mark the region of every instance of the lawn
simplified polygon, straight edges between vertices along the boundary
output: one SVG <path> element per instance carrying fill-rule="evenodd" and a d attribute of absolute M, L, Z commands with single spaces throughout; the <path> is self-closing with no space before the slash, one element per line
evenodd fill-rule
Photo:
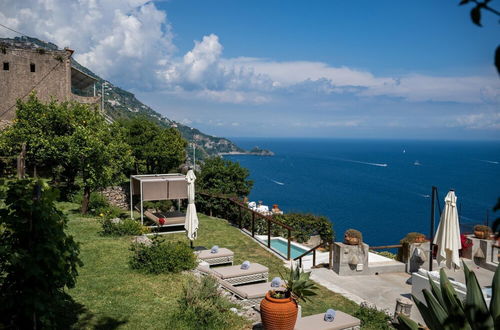
<path fill-rule="evenodd" d="M 84 266 L 80 269 L 76 287 L 68 291 L 76 302 L 84 306 L 77 328 L 98 328 L 149 329 L 168 328 L 173 319 L 177 304 L 177 300 L 184 284 L 193 278 L 184 274 L 147 275 L 133 270 L 128 266 L 129 248 L 132 237 L 104 237 L 100 235 L 100 224 L 96 218 L 84 217 L 77 213 L 77 204 L 60 203 L 59 207 L 69 215 L 68 231 L 81 245 L 81 256 Z M 195 241 L 195 245 L 209 247 L 216 245 L 229 248 L 235 252 L 235 264 L 248 260 L 266 265 L 270 270 L 270 278 L 285 272 L 282 260 L 265 250 L 257 243 L 224 220 L 213 218 L 200 214 L 199 239 Z M 320 286 L 317 295 L 308 303 L 302 303 L 304 316 L 325 312 L 328 307 L 354 314 L 359 308 L 355 303 Z M 249 323 L 235 316 L 233 323 L 235 329 L 252 328 Z M 188 242 L 184 234 L 162 235 L 166 240 L 180 240 Z"/>

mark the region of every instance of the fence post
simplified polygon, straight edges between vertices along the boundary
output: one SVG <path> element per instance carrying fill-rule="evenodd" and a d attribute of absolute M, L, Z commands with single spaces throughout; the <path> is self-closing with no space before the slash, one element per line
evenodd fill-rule
<path fill-rule="evenodd" d="M 288 233 L 288 238 L 287 255 L 287 259 L 290 260 L 291 258 L 291 230 L 289 229 L 287 229 Z"/>
<path fill-rule="evenodd" d="M 256 213 L 252 212 L 252 219 L 251 232 L 253 238 L 255 235 L 255 214 Z"/>
<path fill-rule="evenodd" d="M 316 264 L 316 249 L 314 249 L 313 252 L 313 268 Z"/>
<path fill-rule="evenodd" d="M 331 240 L 329 244 L 329 269 L 333 269 L 333 240 Z"/>
<path fill-rule="evenodd" d="M 268 236 L 267 245 L 269 249 L 271 246 L 271 221 L 268 220 L 270 219 L 265 219 L 267 220 L 268 228 L 267 227 L 268 231 Z"/>

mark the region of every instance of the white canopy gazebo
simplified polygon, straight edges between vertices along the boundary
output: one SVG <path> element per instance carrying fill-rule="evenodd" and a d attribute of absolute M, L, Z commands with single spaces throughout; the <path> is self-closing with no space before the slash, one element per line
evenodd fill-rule
<path fill-rule="evenodd" d="M 171 212 L 153 213 L 148 211 L 144 211 L 144 201 L 178 200 L 180 206 L 180 200 L 188 198 L 187 184 L 186 176 L 182 174 L 176 173 L 174 174 L 161 174 L 139 175 L 132 175 L 130 178 L 130 215 L 133 219 L 134 196 L 139 196 L 140 200 L 140 206 L 136 208 L 140 213 L 141 217 L 141 224 L 144 224 L 144 216 L 151 221 L 156 223 L 156 227 L 180 226 L 185 224 L 186 219 L 186 215 L 178 211 Z"/>

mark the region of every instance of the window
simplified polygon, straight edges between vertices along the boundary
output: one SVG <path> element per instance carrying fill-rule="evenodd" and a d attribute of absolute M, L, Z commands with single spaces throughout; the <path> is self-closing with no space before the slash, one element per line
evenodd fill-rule
<path fill-rule="evenodd" d="M 32 63 L 30 65 L 30 70 L 31 72 L 35 72 L 36 70 L 35 69 L 35 65 L 36 64 Z"/>
<path fill-rule="evenodd" d="M 9 62 L 3 62 L 3 70 L 5 71 L 9 71 Z"/>

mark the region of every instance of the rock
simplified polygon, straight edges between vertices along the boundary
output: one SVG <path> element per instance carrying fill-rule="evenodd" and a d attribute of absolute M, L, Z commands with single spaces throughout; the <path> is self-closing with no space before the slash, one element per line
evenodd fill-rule
<path fill-rule="evenodd" d="M 122 223 L 123 221 L 122 219 L 118 218 L 114 218 L 110 220 L 112 222 L 110 223 L 117 224 Z"/>
<path fill-rule="evenodd" d="M 142 244 L 146 246 L 151 246 L 152 244 L 152 240 L 145 235 L 140 235 L 142 236 L 138 236 L 133 239 L 133 243 L 140 244 Z"/>
<path fill-rule="evenodd" d="M 232 307 L 231 309 L 230 307 L 230 311 L 232 311 L 234 313 L 238 313 L 238 312 L 237 308 Z"/>

